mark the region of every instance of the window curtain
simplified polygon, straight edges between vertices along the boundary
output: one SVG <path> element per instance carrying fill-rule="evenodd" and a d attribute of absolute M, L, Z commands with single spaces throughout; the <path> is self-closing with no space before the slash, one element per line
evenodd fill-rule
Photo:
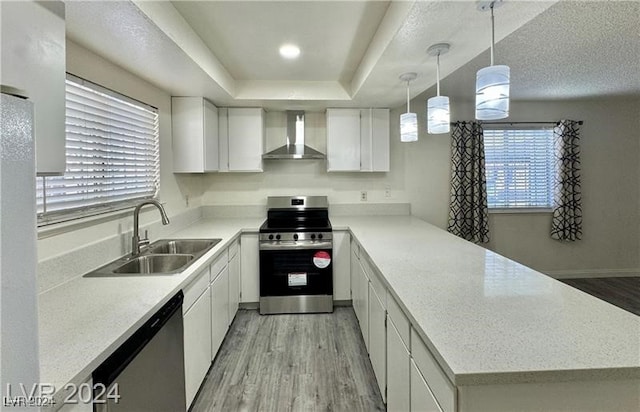
<path fill-rule="evenodd" d="M 551 235 L 553 239 L 564 241 L 573 241 L 580 240 L 582 236 L 582 206 L 580 174 L 579 122 L 571 120 L 561 120 L 554 130 L 554 136 L 556 159 L 556 175 L 554 185 L 554 205 Z"/>
<path fill-rule="evenodd" d="M 489 241 L 488 214 L 483 136 L 483 130 L 480 123 L 472 121 L 470 122 L 456 122 L 452 131 L 452 165 L 450 207 L 449 212 L 448 231 L 460 237 L 475 243 L 485 243 Z"/>

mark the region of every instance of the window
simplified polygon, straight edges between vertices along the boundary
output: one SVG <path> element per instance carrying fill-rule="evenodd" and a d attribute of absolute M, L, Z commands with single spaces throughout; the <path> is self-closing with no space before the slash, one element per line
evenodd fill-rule
<path fill-rule="evenodd" d="M 129 207 L 140 200 L 156 197 L 159 186 L 159 138 L 157 109 L 68 74 L 66 85 L 66 173 L 62 176 L 38 177 L 36 194 L 38 217 L 41 225 L 97 214 Z"/>
<path fill-rule="evenodd" d="M 553 128 L 543 128 L 513 129 L 500 129 L 484 128 L 485 161 L 488 207 L 495 209 L 505 208 L 514 209 L 542 208 L 547 209 L 552 208 L 553 200 L 554 158 L 554 149 Z"/>

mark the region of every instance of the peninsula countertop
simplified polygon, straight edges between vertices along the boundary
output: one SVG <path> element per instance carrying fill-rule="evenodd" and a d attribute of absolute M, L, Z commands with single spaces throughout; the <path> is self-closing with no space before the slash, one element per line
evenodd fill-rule
<path fill-rule="evenodd" d="M 567 381 L 587 379 L 617 379 L 640 378 L 640 317 L 587 294 L 550 277 L 479 246 L 463 240 L 417 218 L 409 216 L 332 217 L 333 228 L 349 228 L 384 278 L 388 288 L 409 317 L 417 332 L 429 347 L 453 383 L 457 385 Z"/>

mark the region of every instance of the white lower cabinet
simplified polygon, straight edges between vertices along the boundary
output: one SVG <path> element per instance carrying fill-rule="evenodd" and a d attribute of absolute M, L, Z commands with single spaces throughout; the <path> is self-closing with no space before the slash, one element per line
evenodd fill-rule
<path fill-rule="evenodd" d="M 368 317 L 369 313 L 368 291 L 369 285 L 369 280 L 363 268 L 361 261 L 358 261 L 356 268 L 356 275 L 354 276 L 355 284 L 353 287 L 353 302 L 354 310 L 358 319 L 363 338 L 365 342 L 365 346 L 369 351 L 369 321 Z"/>
<path fill-rule="evenodd" d="M 387 384 L 386 379 L 386 363 L 387 359 L 386 330 L 385 324 L 386 322 L 386 311 L 381 300 L 376 293 L 371 283 L 369 283 L 369 354 L 373 369 L 384 401 L 386 401 L 385 389 Z"/>
<path fill-rule="evenodd" d="M 420 411 L 423 409 L 410 409 L 410 354 L 392 320 L 388 317 L 386 334 L 387 344 L 387 410 L 397 412 L 413 410 Z"/>
<path fill-rule="evenodd" d="M 225 337 L 229 324 L 229 273 L 228 266 L 225 266 L 212 282 L 210 287 L 211 291 L 211 321 L 210 332 L 211 349 L 209 355 L 209 361 L 214 359 Z"/>
<path fill-rule="evenodd" d="M 229 249 L 229 259 L 228 263 L 229 279 L 228 315 L 229 325 L 233 322 L 239 306 L 240 296 L 240 254 L 236 249 L 232 256 L 232 246 Z"/>
<path fill-rule="evenodd" d="M 192 402 L 209 368 L 211 361 L 211 299 L 208 286 L 205 291 L 201 294 L 192 306 L 185 311 L 183 320 L 184 334 L 185 389 L 186 395 L 186 408 L 188 409 Z"/>
<path fill-rule="evenodd" d="M 351 288 L 350 269 L 350 234 L 346 231 L 341 231 L 333 230 L 333 299 L 337 301 L 347 301 L 351 299 L 350 292 Z"/>
<path fill-rule="evenodd" d="M 410 411 L 429 412 L 442 412 L 442 409 L 440 408 L 424 378 L 418 369 L 414 361 L 410 361 L 411 366 L 410 389 Z M 396 410 L 389 407 L 388 410 Z"/>
<path fill-rule="evenodd" d="M 247 303 L 257 303 L 259 300 L 259 256 L 258 233 L 244 233 L 241 235 L 240 262 L 240 268 L 241 272 L 240 287 L 241 293 L 240 302 Z"/>

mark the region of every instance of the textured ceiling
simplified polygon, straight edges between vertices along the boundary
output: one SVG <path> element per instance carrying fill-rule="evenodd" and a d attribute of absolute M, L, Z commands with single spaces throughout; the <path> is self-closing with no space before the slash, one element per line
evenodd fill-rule
<path fill-rule="evenodd" d="M 174 95 L 203 95 L 219 105 L 260 105 L 273 109 L 366 106 L 396 107 L 403 103 L 406 91 L 398 77 L 402 72 L 415 71 L 419 76 L 412 84 L 412 96 L 433 94 L 435 79 L 435 59 L 426 55 L 426 50 L 432 43 L 451 42 L 451 52 L 441 57 L 442 94 L 472 100 L 475 72 L 489 62 L 490 25 L 488 13 L 476 11 L 476 1 L 320 1 L 260 2 L 232 1 L 193 2 L 135 1 L 67 1 L 67 33 L 69 38 Z M 640 2 L 534 1 L 507 1 L 496 12 L 496 63 L 509 64 L 512 74 L 512 95 L 514 99 L 568 99 L 599 95 L 640 95 Z M 294 41 L 302 46 L 302 55 L 298 61 L 285 61 L 277 55 L 277 46 L 284 41 Z"/>
<path fill-rule="evenodd" d="M 560 1 L 497 44 L 495 51 L 496 64 L 508 64 L 511 69 L 511 96 L 517 100 L 546 100 L 587 98 L 597 96 L 640 96 L 640 2 L 604 2 Z M 475 75 L 477 70 L 489 64 L 489 53 L 485 52 L 457 70 L 441 82 L 441 93 L 458 99 L 474 99 Z M 423 98 L 435 94 L 435 87 L 423 92 Z"/>

